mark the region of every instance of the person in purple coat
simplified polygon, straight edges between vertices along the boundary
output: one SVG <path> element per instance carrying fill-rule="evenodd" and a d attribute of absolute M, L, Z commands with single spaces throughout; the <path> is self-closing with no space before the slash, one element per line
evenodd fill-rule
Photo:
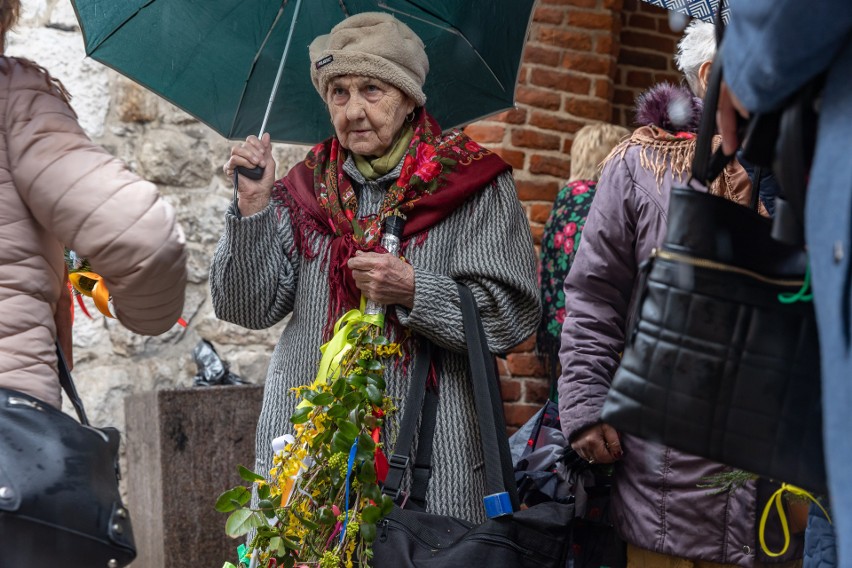
<path fill-rule="evenodd" d="M 663 240 L 669 199 L 673 185 L 686 183 L 695 149 L 695 134 L 702 111 L 701 100 L 715 53 L 714 26 L 698 22 L 691 24 L 680 43 L 677 62 L 690 88 L 662 85 L 653 88 L 638 101 L 637 121 L 641 125 L 627 141 L 617 146 L 606 160 L 574 263 L 565 282 L 566 310 L 560 354 L 559 406 L 562 430 L 576 452 L 592 463 L 616 463 L 610 515 L 621 536 L 628 544 L 628 567 L 696 568 L 797 566 L 801 555 L 801 537 L 795 537 L 784 558 L 770 559 L 761 553 L 757 534 L 760 509 L 771 491 L 763 482 L 751 481 L 736 489 L 722 492 L 705 487 L 708 477 L 731 471 L 729 467 L 622 433 L 602 422 L 599 415 L 624 348 L 626 317 L 637 298 L 639 266 Z M 710 188 L 712 192 L 748 207 L 752 188 L 745 170 L 734 161 Z M 771 550 L 780 550 L 781 530 L 769 525 L 766 537 Z"/>

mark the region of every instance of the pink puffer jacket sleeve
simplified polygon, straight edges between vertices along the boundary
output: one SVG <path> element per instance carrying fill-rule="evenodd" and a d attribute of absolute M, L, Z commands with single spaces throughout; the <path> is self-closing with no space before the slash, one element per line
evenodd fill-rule
<path fill-rule="evenodd" d="M 49 87 L 44 75 L 20 63 L 11 65 L 10 92 L 5 115 L 9 163 L 15 187 L 39 223 L 53 233 L 58 240 L 90 261 L 94 271 L 102 275 L 113 297 L 116 314 L 121 323 L 136 333 L 154 335 L 167 331 L 182 314 L 186 281 L 186 254 L 183 234 L 176 222 L 174 209 L 160 197 L 156 187 L 130 172 L 123 163 L 92 142 L 81 129 L 71 108 Z"/>

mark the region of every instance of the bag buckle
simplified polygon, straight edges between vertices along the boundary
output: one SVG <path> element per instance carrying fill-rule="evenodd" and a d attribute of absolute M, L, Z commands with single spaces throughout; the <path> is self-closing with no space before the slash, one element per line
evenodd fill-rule
<path fill-rule="evenodd" d="M 388 461 L 388 465 L 392 468 L 406 470 L 410 462 L 410 457 L 397 454 L 392 454 Z"/>

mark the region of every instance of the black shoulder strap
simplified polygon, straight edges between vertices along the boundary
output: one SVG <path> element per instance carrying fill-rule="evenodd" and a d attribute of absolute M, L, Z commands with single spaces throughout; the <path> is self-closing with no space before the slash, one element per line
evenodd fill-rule
<path fill-rule="evenodd" d="M 519 506 L 502 405 L 494 358 L 489 349 L 476 303 L 471 290 L 461 284 L 458 284 L 473 387 L 475 405 L 479 422 L 481 442 L 483 447 L 486 481 L 486 495 L 508 492 L 513 510 L 518 510 Z"/>
<path fill-rule="evenodd" d="M 395 500 L 399 498 L 402 483 L 405 472 L 408 468 L 418 420 L 423 410 L 429 368 L 431 361 L 432 344 L 428 340 L 424 340 L 415 359 L 415 365 L 413 370 L 406 400 L 406 408 L 400 423 L 400 427 L 393 452 L 389 457 L 389 470 L 383 486 L 383 493 Z M 425 499 L 425 489 L 422 497 Z"/>
<path fill-rule="evenodd" d="M 485 463 L 486 495 L 508 492 L 514 511 L 519 508 L 513 470 L 494 359 L 489 350 L 476 303 L 469 289 L 459 283 L 458 287 L 468 350 L 470 371 Z M 425 389 L 431 355 L 431 344 L 427 343 L 416 359 L 408 394 L 407 402 L 393 454 L 389 458 L 389 471 L 382 491 L 395 500 L 399 497 L 403 476 L 409 465 L 417 421 L 422 412 L 418 449 L 413 474 L 410 499 L 417 505 L 425 508 L 425 499 L 431 468 L 432 447 L 439 399 L 437 392 Z"/>
<path fill-rule="evenodd" d="M 63 352 L 57 341 L 56 346 L 58 364 L 59 380 L 62 387 L 73 406 L 82 425 L 88 426 L 89 422 L 82 402 L 77 392 L 72 378 Z"/>

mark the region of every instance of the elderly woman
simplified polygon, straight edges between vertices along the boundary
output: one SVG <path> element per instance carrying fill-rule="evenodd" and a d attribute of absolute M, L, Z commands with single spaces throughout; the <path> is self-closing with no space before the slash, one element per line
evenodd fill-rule
<path fill-rule="evenodd" d="M 714 26 L 697 21 L 686 29 L 676 60 L 692 91 L 668 85 L 657 86 L 638 100 L 637 120 L 642 126 L 626 141 L 616 147 L 606 161 L 584 231 L 583 240 L 565 284 L 566 311 L 560 355 L 563 371 L 559 383 L 559 408 L 564 433 L 577 453 L 592 463 L 615 463 L 611 514 L 617 529 L 628 544 L 628 567 L 699 567 L 791 565 L 801 553 L 801 539 L 796 539 L 785 557 L 771 560 L 761 553 L 757 532 L 761 509 L 770 491 L 767 483 L 750 481 L 736 489 L 707 488 L 708 478 L 730 472 L 730 468 L 619 432 L 600 420 L 600 413 L 624 346 L 626 317 L 637 296 L 638 267 L 663 240 L 671 186 L 686 183 L 695 149 L 695 133 L 701 113 L 701 99 L 715 52 Z M 734 162 L 710 189 L 714 193 L 748 206 L 751 190 L 745 170 Z M 778 550 L 779 527 L 767 526 L 767 541 L 771 550 Z"/>
<path fill-rule="evenodd" d="M 363 13 L 348 18 L 310 44 L 311 78 L 327 107 L 336 135 L 314 147 L 285 177 L 275 182 L 275 166 L 268 136 L 252 137 L 233 149 L 224 169 L 229 176 L 237 166 L 265 168 L 258 182 L 239 176 L 238 205 L 227 212 L 225 230 L 215 255 L 211 272 L 212 297 L 218 317 L 253 329 L 266 328 L 292 315 L 272 355 L 257 434 L 257 472 L 271 469 L 271 439 L 288 432 L 295 401 L 288 389 L 310 382 L 316 373 L 321 344 L 329 338 L 330 325 L 347 310 L 358 306 L 360 295 L 386 306 L 392 332 L 402 338 L 410 334 L 402 364 L 387 366 L 387 387 L 402 415 L 412 364 L 422 340 L 438 346 L 434 356 L 440 400 L 426 510 L 477 521 L 482 519 L 483 471 L 456 281 L 471 288 L 478 304 L 491 351 L 504 352 L 532 335 L 539 315 L 535 276 L 535 255 L 525 215 L 516 195 L 510 169 L 501 159 L 457 131 L 445 136 L 424 107 L 426 99 L 422 89 L 429 66 L 423 43 L 407 26 L 386 13 Z M 398 210 L 407 217 L 402 240 L 405 260 L 377 251 L 384 219 Z"/>

